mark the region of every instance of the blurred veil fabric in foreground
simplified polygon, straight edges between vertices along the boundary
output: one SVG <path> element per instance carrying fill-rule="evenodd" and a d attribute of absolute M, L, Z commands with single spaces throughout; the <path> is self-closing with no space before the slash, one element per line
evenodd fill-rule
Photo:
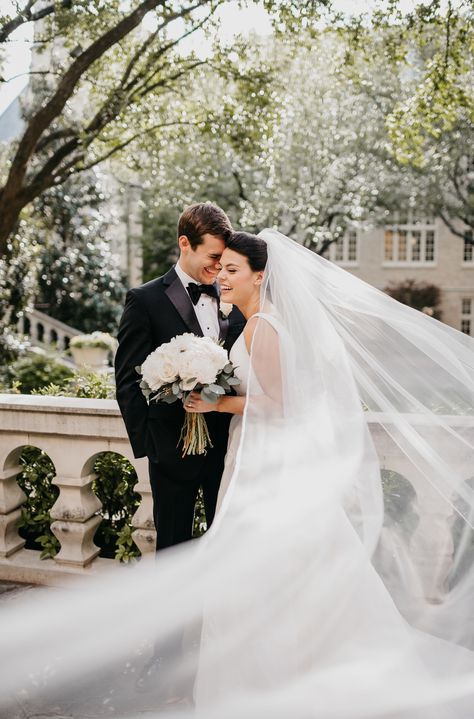
<path fill-rule="evenodd" d="M 273 230 L 262 231 L 269 253 L 259 317 L 248 364 L 246 411 L 239 425 L 238 449 L 227 461 L 228 487 L 211 530 L 199 540 L 160 553 L 154 565 L 118 570 L 99 580 L 82 582 L 66 590 L 40 591 L 1 610 L 0 635 L 2 662 L 0 716 L 131 717 L 162 716 L 286 719 L 473 719 L 474 699 L 474 340 L 392 299 Z M 165 654 L 170 637 L 184 629 L 183 656 L 166 656 L 166 679 L 194 697 L 193 703 L 166 704 L 158 685 L 150 693 L 136 693 L 135 680 L 156 645 Z"/>

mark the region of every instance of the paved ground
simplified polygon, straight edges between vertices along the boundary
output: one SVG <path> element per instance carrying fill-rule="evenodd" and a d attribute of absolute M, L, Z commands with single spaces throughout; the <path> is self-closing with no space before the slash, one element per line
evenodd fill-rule
<path fill-rule="evenodd" d="M 23 594 L 36 588 L 34 585 L 13 583 L 13 582 L 0 581 L 0 603 L 6 601 L 12 601 L 16 598 Z"/>
<path fill-rule="evenodd" d="M 185 699 L 178 701 L 167 701 L 157 687 L 143 694 L 136 692 L 135 685 L 136 678 L 143 667 L 142 659 L 135 668 L 129 662 L 124 669 L 121 662 L 107 671 L 83 680 L 79 677 L 73 692 L 70 688 L 64 697 L 56 696 L 52 702 L 43 702 L 40 697 L 29 699 L 27 693 L 22 697 L 13 701 L 8 707 L 0 705 L 0 719 L 103 719 L 126 719 L 137 718 L 149 719 L 158 715 L 173 715 L 173 719 L 179 719 L 182 712 L 189 716 L 190 701 Z M 0 612 L 7 602 L 11 602 L 34 590 L 41 590 L 40 586 L 0 581 Z M 113 706 L 114 700 L 120 708 L 115 710 Z"/>

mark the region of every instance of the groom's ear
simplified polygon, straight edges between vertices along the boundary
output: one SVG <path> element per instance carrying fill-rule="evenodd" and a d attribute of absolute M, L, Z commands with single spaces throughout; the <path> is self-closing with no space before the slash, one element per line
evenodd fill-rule
<path fill-rule="evenodd" d="M 185 235 L 180 235 L 178 238 L 178 245 L 181 251 L 183 251 L 187 252 L 191 246 L 191 245 L 187 236 Z"/>

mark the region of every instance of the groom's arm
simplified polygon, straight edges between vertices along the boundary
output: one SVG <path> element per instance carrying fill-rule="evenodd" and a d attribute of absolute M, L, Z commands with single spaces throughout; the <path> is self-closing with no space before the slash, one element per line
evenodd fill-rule
<path fill-rule="evenodd" d="M 139 376 L 134 367 L 140 366 L 147 356 L 153 350 L 150 322 L 148 313 L 141 303 L 134 290 L 130 290 L 127 294 L 125 306 L 118 332 L 118 347 L 115 359 L 116 397 L 124 420 L 135 457 L 142 457 L 146 455 L 145 448 L 145 440 L 147 423 L 148 407 L 146 400 L 139 387 Z"/>

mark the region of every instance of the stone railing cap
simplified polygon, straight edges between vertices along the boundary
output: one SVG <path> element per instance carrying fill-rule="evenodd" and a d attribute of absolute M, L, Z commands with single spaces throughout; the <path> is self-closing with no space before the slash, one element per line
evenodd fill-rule
<path fill-rule="evenodd" d="M 116 399 L 96 399 L 40 395 L 10 394 L 0 393 L 0 411 L 5 410 L 18 410 L 20 409 L 33 412 L 49 412 L 75 414 L 89 413 L 93 410 L 94 414 L 103 415 L 114 415 L 121 414 Z"/>

